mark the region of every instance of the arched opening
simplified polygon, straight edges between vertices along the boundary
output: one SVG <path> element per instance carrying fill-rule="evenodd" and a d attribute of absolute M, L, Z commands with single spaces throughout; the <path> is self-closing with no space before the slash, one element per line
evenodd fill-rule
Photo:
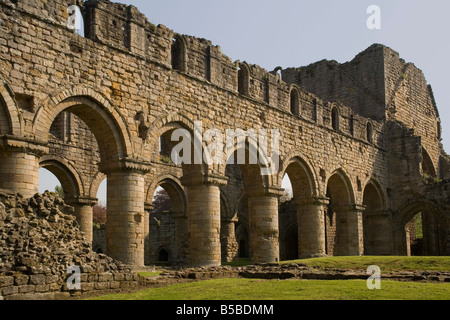
<path fill-rule="evenodd" d="M 370 122 L 368 122 L 366 126 L 366 137 L 367 141 L 371 144 L 373 144 L 373 124 Z"/>
<path fill-rule="evenodd" d="M 333 107 L 332 109 L 331 116 L 331 122 L 333 130 L 338 131 L 340 130 L 340 115 L 339 111 L 337 107 Z"/>
<path fill-rule="evenodd" d="M 245 64 L 240 64 L 238 71 L 238 90 L 239 94 L 246 96 L 250 95 L 249 94 L 250 76 L 250 72 L 248 68 Z"/>
<path fill-rule="evenodd" d="M 325 255 L 324 218 L 316 197 L 316 185 L 313 172 L 305 161 L 298 157 L 293 157 L 289 162 L 284 172 L 283 187 L 287 190 L 291 189 L 291 200 L 280 205 L 280 254 L 282 259 L 286 259 L 307 258 Z M 292 252 L 297 247 L 297 253 Z M 295 225 L 296 232 L 292 229 Z M 293 242 L 296 234 L 295 243 Z"/>
<path fill-rule="evenodd" d="M 409 205 L 399 213 L 400 220 L 399 225 L 400 230 L 398 233 L 399 254 L 410 256 L 442 256 L 450 254 L 447 249 L 448 233 L 447 220 L 441 210 L 432 204 L 425 202 L 416 202 Z"/>
<path fill-rule="evenodd" d="M 281 260 L 293 260 L 298 259 L 299 248 L 298 235 L 298 226 L 295 224 L 288 229 L 283 240 L 284 240 L 285 244 L 285 250 L 284 257 L 281 258 Z"/>
<path fill-rule="evenodd" d="M 428 178 L 429 177 L 434 178 L 438 177 L 432 160 L 430 156 L 426 150 L 422 146 L 422 160 L 421 167 L 422 173 L 424 177 Z"/>
<path fill-rule="evenodd" d="M 390 221 L 388 214 L 384 212 L 384 197 L 380 187 L 376 182 L 370 181 L 365 187 L 363 195 L 363 205 L 365 208 L 363 216 L 364 240 L 364 251 L 365 255 L 387 255 L 392 254 L 392 245 Z"/>
<path fill-rule="evenodd" d="M 248 230 L 248 238 L 240 238 L 244 234 L 236 234 L 237 239 L 237 243 L 241 245 L 241 240 L 245 240 L 248 245 L 248 252 L 252 262 L 275 261 L 279 260 L 279 250 L 278 199 L 266 194 L 265 184 L 267 186 L 266 176 L 262 176 L 260 160 L 253 152 L 253 147 L 250 146 L 248 140 L 244 140 L 241 144 L 238 144 L 234 152 L 228 154 L 228 161 L 225 170 L 225 174 L 228 178 L 228 182 L 227 186 L 221 187 L 221 191 L 225 194 L 232 212 L 237 212 L 237 216 L 238 220 L 236 224 L 241 226 L 241 230 Z"/>
<path fill-rule="evenodd" d="M 175 177 L 165 176 L 156 180 L 150 187 L 147 202 L 152 204 L 152 208 L 149 213 L 148 230 L 145 241 L 146 264 L 158 264 L 162 262 L 171 264 L 187 262 L 187 231 L 185 209 L 186 201 L 183 189 Z M 165 253 L 167 253 L 167 259 L 160 259 L 166 257 Z M 161 250 L 164 250 L 163 255 L 161 255 Z"/>
<path fill-rule="evenodd" d="M 93 240 L 92 247 L 95 252 L 99 253 L 108 254 L 107 245 L 107 187 L 107 178 L 103 178 L 98 187 L 96 193 L 96 197 L 98 200 L 98 204 L 93 207 Z"/>
<path fill-rule="evenodd" d="M 108 215 L 108 224 L 119 226 L 115 228 L 107 228 L 108 255 L 124 263 L 135 265 L 143 265 L 143 256 L 136 254 L 128 254 L 134 251 L 140 252 L 139 246 L 143 243 L 137 237 L 143 237 L 143 226 L 141 215 L 144 210 L 144 200 L 136 197 L 143 192 L 127 193 L 122 192 L 124 187 L 133 185 L 137 189 L 144 186 L 143 175 L 139 173 L 117 170 L 117 167 L 125 165 L 123 159 L 127 157 L 131 146 L 126 126 L 116 110 L 104 97 L 88 88 L 83 88 L 84 95 L 65 98 L 76 89 L 72 88 L 58 94 L 50 102 L 39 109 L 33 123 L 33 130 L 37 138 L 44 141 L 48 138 L 49 142 L 50 155 L 59 153 L 69 161 L 73 161 L 86 172 L 95 173 L 101 171 L 108 175 L 107 197 Z M 83 218 L 84 229 L 92 235 L 92 216 L 91 195 L 93 183 L 89 181 L 93 177 L 85 175 L 86 189 L 90 187 L 89 191 L 82 194 L 89 203 L 75 202 L 75 207 L 79 208 L 80 212 L 79 216 Z M 57 132 L 67 132 L 67 130 L 55 130 L 59 126 L 65 126 L 67 122 L 60 122 L 60 115 L 67 111 L 72 114 L 70 133 L 76 137 L 68 143 Z M 136 238 L 122 238 L 125 231 L 136 234 Z M 130 223 L 129 216 L 134 216 L 133 223 Z M 142 205 L 142 209 L 137 208 Z"/>
<path fill-rule="evenodd" d="M 187 63 L 186 58 L 186 46 L 184 41 L 182 37 L 177 35 L 172 39 L 171 54 L 171 64 L 173 69 L 182 72 L 187 72 L 186 67 Z"/>
<path fill-rule="evenodd" d="M 363 227 L 362 212 L 356 208 L 354 202 L 353 189 L 350 180 L 344 172 L 338 169 L 329 179 L 327 185 L 327 196 L 329 199 L 329 206 L 327 210 L 326 224 L 327 252 L 329 255 L 340 256 L 355 256 L 363 254 Z"/>
<path fill-rule="evenodd" d="M 161 248 L 158 253 L 158 262 L 169 262 L 169 253 L 165 248 Z"/>
<path fill-rule="evenodd" d="M 293 115 L 299 116 L 300 114 L 300 100 L 298 90 L 294 88 L 294 89 L 291 90 L 290 95 L 290 110 Z"/>
<path fill-rule="evenodd" d="M 84 18 L 81 11 L 80 7 L 76 5 L 72 5 L 68 7 L 68 12 L 69 16 L 68 25 L 69 28 L 74 30 L 77 34 L 83 37 L 85 36 L 85 29 Z"/>
<path fill-rule="evenodd" d="M 61 187 L 63 191 L 63 196 L 64 194 L 64 187 L 62 187 L 62 184 L 55 174 L 53 173 L 49 170 L 45 168 L 41 167 L 39 170 L 39 193 L 44 194 L 46 191 L 58 193 L 58 191 L 56 191 L 57 187 Z"/>

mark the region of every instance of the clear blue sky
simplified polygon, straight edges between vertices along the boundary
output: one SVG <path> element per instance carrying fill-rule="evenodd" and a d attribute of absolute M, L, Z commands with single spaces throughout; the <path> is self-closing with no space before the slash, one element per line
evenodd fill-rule
<path fill-rule="evenodd" d="M 146 15 L 150 22 L 163 25 L 177 32 L 211 40 L 214 45 L 220 45 L 223 52 L 233 60 L 239 60 L 258 65 L 270 71 L 277 67 L 300 67 L 324 59 L 335 60 L 341 63 L 348 61 L 375 42 L 384 44 L 399 52 L 402 58 L 413 63 L 423 71 L 428 82 L 432 86 L 440 113 L 443 129 L 444 148 L 450 153 L 450 90 L 447 77 L 450 73 L 450 53 L 449 24 L 450 0 L 386 0 L 382 1 L 350 0 L 230 0 L 224 1 L 208 0 L 123 0 L 118 2 L 133 5 Z M 366 12 L 369 5 L 378 5 L 381 10 L 381 30 L 369 30 L 365 24 L 370 15 Z M 42 176 L 42 184 L 46 183 L 47 177 Z"/>

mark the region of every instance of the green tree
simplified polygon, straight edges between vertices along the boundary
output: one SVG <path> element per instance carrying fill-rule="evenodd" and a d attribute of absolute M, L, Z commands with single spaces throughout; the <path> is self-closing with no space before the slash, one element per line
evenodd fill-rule
<path fill-rule="evenodd" d="M 64 191 L 62 186 L 56 186 L 55 189 L 55 193 L 57 193 L 58 194 L 60 198 L 64 199 Z"/>

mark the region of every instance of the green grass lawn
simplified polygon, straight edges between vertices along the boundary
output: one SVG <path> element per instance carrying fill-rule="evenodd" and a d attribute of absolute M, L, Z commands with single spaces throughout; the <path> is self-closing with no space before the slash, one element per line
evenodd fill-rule
<path fill-rule="evenodd" d="M 302 263 L 315 268 L 323 269 L 341 269 L 366 270 L 371 265 L 376 265 L 380 267 L 382 273 L 388 273 L 392 271 L 450 271 L 450 257 L 420 257 L 416 256 L 412 257 L 388 256 L 363 256 L 359 257 L 330 257 L 279 262 L 280 264 L 293 263 Z"/>
<path fill-rule="evenodd" d="M 421 283 L 390 281 L 381 281 L 381 290 L 368 290 L 365 280 L 348 280 L 344 281 L 324 280 L 266 280 L 244 279 L 217 279 L 169 286 L 164 288 L 153 288 L 129 294 L 118 294 L 99 297 L 92 300 L 450 300 L 450 283 Z"/>
<path fill-rule="evenodd" d="M 406 282 L 383 280 L 381 277 L 381 290 L 369 290 L 364 280 L 270 280 L 246 279 L 221 279 L 174 285 L 162 288 L 153 288 L 129 294 L 120 294 L 103 296 L 95 299 L 100 300 L 450 300 L 450 282 L 439 283 Z M 330 257 L 279 262 L 280 264 L 293 263 L 302 263 L 312 267 L 323 269 L 366 270 L 371 265 L 379 266 L 382 274 L 398 271 L 450 271 L 450 257 L 412 257 L 365 256 L 361 257 Z M 242 260 L 233 265 L 244 265 L 250 262 Z M 159 273 L 146 273 L 141 276 L 155 276 Z"/>

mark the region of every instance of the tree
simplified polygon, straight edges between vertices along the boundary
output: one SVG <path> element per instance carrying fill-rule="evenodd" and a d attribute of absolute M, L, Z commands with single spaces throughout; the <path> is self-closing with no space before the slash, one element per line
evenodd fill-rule
<path fill-rule="evenodd" d="M 153 203 L 154 205 L 154 212 L 159 212 L 170 211 L 171 207 L 170 200 L 170 198 L 167 192 L 163 189 L 159 189 L 156 193 L 154 197 Z"/>
<path fill-rule="evenodd" d="M 64 191 L 62 186 L 56 186 L 55 189 L 55 193 L 57 193 L 61 199 L 64 199 Z"/>
<path fill-rule="evenodd" d="M 106 224 L 107 218 L 107 208 L 104 206 L 99 204 L 93 207 L 93 222 L 95 223 L 102 224 Z"/>

